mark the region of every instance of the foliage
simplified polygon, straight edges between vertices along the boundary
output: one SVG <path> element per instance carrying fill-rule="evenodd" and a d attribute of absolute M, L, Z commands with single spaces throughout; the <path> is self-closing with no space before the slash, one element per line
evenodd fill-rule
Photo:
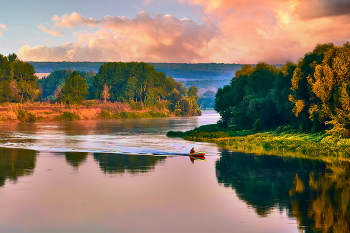
<path fill-rule="evenodd" d="M 284 112 L 289 110 L 287 105 L 280 103 L 286 92 L 287 92 L 288 86 L 283 85 L 285 77 L 286 76 L 290 75 L 290 70 L 286 68 L 282 68 L 286 71 L 283 75 L 280 70 L 275 67 L 262 62 L 253 67 L 247 65 L 243 66 L 242 69 L 236 72 L 236 77 L 231 80 L 231 84 L 222 88 L 220 88 L 216 94 L 215 105 L 215 110 L 219 112 L 222 118 L 221 121 L 222 126 L 237 130 L 254 128 L 260 130 L 266 128 L 270 128 L 285 123 L 287 114 Z"/>
<path fill-rule="evenodd" d="M 17 112 L 17 117 L 19 121 L 24 122 L 35 122 L 36 120 L 36 116 L 32 113 L 28 112 L 28 111 L 23 109 L 19 109 Z"/>
<path fill-rule="evenodd" d="M 138 111 L 128 112 L 124 112 L 126 111 L 115 113 L 111 113 L 110 111 L 106 110 L 102 110 L 101 113 L 101 118 L 104 119 L 124 119 L 133 118 L 131 119 L 140 118 L 154 118 L 167 117 L 169 116 L 165 113 L 156 111 L 136 112 Z"/>
<path fill-rule="evenodd" d="M 58 116 L 57 119 L 57 120 L 64 121 L 69 121 L 80 120 L 80 117 L 76 114 L 72 112 L 64 112 Z"/>
<path fill-rule="evenodd" d="M 84 100 L 86 95 L 88 95 L 88 85 L 86 81 L 78 72 L 74 71 L 74 72 L 70 74 L 68 78 L 65 81 L 65 83 L 62 88 L 62 93 L 59 98 L 60 102 L 65 102 L 71 104 L 82 104 L 83 100 Z"/>
<path fill-rule="evenodd" d="M 0 54 L 0 102 L 25 102 L 30 100 L 33 101 L 39 97 L 40 93 L 39 89 L 36 88 L 37 83 L 37 79 L 33 66 L 28 63 L 22 61 L 18 59 L 16 54 L 11 54 L 7 57 Z"/>
<path fill-rule="evenodd" d="M 308 53 L 295 64 L 288 62 L 279 69 L 262 62 L 253 67 L 245 65 L 236 73 L 236 77 L 231 80 L 231 84 L 218 89 L 215 100 L 215 110 L 221 114 L 221 126 L 233 130 L 253 129 L 259 131 L 274 128 L 281 125 L 288 124 L 307 132 L 317 132 L 325 130 L 330 134 L 337 137 L 350 137 L 350 42 L 341 46 L 335 46 L 331 44 L 318 44 L 312 52 Z"/>
<path fill-rule="evenodd" d="M 40 88 L 42 91 L 42 98 L 45 99 L 57 99 L 57 93 L 55 96 L 55 92 L 59 92 L 62 88 L 64 84 L 67 77 L 73 73 L 73 70 L 69 69 L 64 69 L 66 70 L 55 70 L 46 77 L 44 77 L 38 80 L 38 84 Z M 91 94 L 87 97 L 90 99 L 94 97 L 94 88 L 92 84 L 94 74 L 95 73 L 91 72 L 78 71 L 79 75 L 85 78 L 89 86 L 88 92 Z"/>
<path fill-rule="evenodd" d="M 141 103 L 148 105 L 165 100 L 170 100 L 170 110 L 174 112 L 177 103 L 181 110 L 180 114 L 184 116 L 195 116 L 201 114 L 197 102 L 198 98 L 197 94 L 198 90 L 196 87 L 192 87 L 188 90 L 180 83 L 176 81 L 171 77 L 167 77 L 163 72 L 158 72 L 152 65 L 142 62 L 130 62 L 126 63 L 120 62 L 112 62 L 110 63 L 106 63 L 101 66 L 98 73 L 93 77 L 93 84 L 96 91 L 96 98 L 113 101 L 128 102 L 138 110 L 137 106 Z"/>

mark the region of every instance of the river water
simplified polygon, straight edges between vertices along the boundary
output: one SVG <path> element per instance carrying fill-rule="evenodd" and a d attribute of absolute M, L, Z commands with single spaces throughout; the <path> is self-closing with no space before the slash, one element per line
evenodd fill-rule
<path fill-rule="evenodd" d="M 201 117 L 149 119 L 133 119 L 90 121 L 0 124 L 0 232 L 262 232 L 348 232 L 350 223 L 349 205 L 350 191 L 350 175 L 348 163 L 325 163 L 321 161 L 270 156 L 259 156 L 234 152 L 226 149 L 218 148 L 215 144 L 192 142 L 177 138 L 166 138 L 166 132 L 170 130 L 185 131 L 201 125 L 214 123 L 220 118 L 214 111 L 204 111 Z M 198 151 L 206 151 L 205 161 L 191 160 L 187 155 L 192 146 Z"/>

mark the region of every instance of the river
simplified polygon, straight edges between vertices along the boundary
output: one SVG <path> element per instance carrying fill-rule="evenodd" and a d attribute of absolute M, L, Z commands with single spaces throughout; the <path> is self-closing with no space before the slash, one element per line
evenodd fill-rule
<path fill-rule="evenodd" d="M 166 132 L 170 130 L 185 131 L 201 125 L 215 123 L 220 117 L 213 111 L 204 111 L 201 117 L 162 118 L 156 119 L 130 119 L 91 121 L 20 123 L 0 123 L 0 232 L 216 232 L 314 232 L 331 231 L 347 232 L 350 224 L 349 214 L 350 180 L 349 163 L 328 164 L 321 161 L 270 156 L 259 156 L 235 152 L 220 148 L 211 143 L 190 142 L 177 138 L 166 138 Z M 199 151 L 206 151 L 205 161 L 191 160 L 187 155 L 192 147 Z"/>

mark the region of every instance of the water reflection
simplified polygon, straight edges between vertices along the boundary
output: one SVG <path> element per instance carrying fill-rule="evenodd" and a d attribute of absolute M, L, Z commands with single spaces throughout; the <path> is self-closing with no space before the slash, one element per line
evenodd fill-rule
<path fill-rule="evenodd" d="M 78 169 L 79 166 L 85 162 L 88 156 L 88 153 L 86 152 L 65 152 L 65 157 L 68 164 L 72 166 L 76 169 Z"/>
<path fill-rule="evenodd" d="M 54 152 L 78 151 L 82 152 L 103 153 L 107 152 L 112 153 L 153 154 L 168 154 L 173 153 L 180 154 L 189 153 L 183 148 L 190 148 L 195 146 L 201 150 L 205 150 L 209 155 L 217 155 L 217 148 L 209 143 L 184 141 L 178 138 L 170 138 L 166 137 L 166 133 L 171 130 L 178 131 L 182 131 L 189 130 L 204 124 L 211 124 L 216 122 L 220 116 L 214 112 L 210 111 L 203 111 L 203 115 L 199 117 L 160 118 L 138 119 L 97 120 L 86 121 L 56 122 L 0 123 L 0 146 L 6 147 L 31 149 L 39 151 Z"/>
<path fill-rule="evenodd" d="M 247 205 L 253 208 L 259 216 L 264 217 L 268 216 L 274 209 L 287 210 L 289 216 L 297 219 L 298 223 L 300 229 L 306 232 L 348 232 L 350 221 L 349 207 L 350 191 L 350 176 L 349 163 L 327 164 L 321 161 L 278 157 L 274 156 L 257 156 L 240 153 L 235 153 L 227 151 L 223 151 L 222 156 L 216 163 L 216 174 L 218 182 L 234 189 L 239 198 L 247 203 Z"/>
<path fill-rule="evenodd" d="M 4 186 L 6 180 L 8 179 L 11 181 L 16 182 L 18 178 L 24 176 L 28 175 L 32 175 L 36 164 L 36 151 L 22 149 L 18 149 L 0 148 L 0 186 Z"/>
<path fill-rule="evenodd" d="M 158 163 L 163 163 L 167 157 L 161 156 L 137 155 L 116 154 L 102 153 L 94 153 L 94 160 L 98 162 L 100 168 L 104 173 L 115 174 L 122 174 L 126 172 L 133 174 L 149 172 L 149 171 L 153 170 Z"/>

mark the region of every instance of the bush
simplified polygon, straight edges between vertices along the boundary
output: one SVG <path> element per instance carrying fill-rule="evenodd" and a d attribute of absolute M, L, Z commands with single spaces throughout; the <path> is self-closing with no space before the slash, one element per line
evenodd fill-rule
<path fill-rule="evenodd" d="M 102 110 L 101 113 L 101 118 L 106 119 L 114 119 L 115 118 L 114 115 L 115 114 L 113 114 L 108 110 Z"/>
<path fill-rule="evenodd" d="M 133 110 L 139 111 L 143 109 L 143 105 L 142 102 L 133 102 L 133 101 L 129 103 L 129 105 L 132 109 Z"/>
<path fill-rule="evenodd" d="M 96 105 L 96 101 L 92 100 L 88 100 L 85 104 L 86 107 L 90 107 Z"/>
<path fill-rule="evenodd" d="M 67 121 L 80 120 L 80 118 L 77 114 L 70 112 L 64 112 L 56 118 L 58 119 L 56 120 Z"/>
<path fill-rule="evenodd" d="M 18 109 L 17 114 L 18 120 L 22 122 L 35 122 L 36 120 L 36 116 L 32 113 L 30 113 L 26 110 L 22 109 Z"/>

